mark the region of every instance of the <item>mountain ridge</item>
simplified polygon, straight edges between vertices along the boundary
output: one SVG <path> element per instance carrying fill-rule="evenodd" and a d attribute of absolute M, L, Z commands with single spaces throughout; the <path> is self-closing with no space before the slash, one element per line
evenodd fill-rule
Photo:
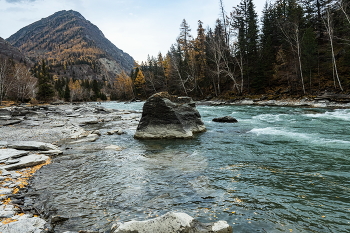
<path fill-rule="evenodd" d="M 35 22 L 21 29 L 7 39 L 13 46 L 17 48 L 32 60 L 38 62 L 42 59 L 48 60 L 50 65 L 54 67 L 53 71 L 58 77 L 69 76 L 79 79 L 101 79 L 112 80 L 115 76 L 123 71 L 129 73 L 134 65 L 134 59 L 107 39 L 99 28 L 83 17 L 79 12 L 71 10 L 62 10 Z"/>
<path fill-rule="evenodd" d="M 0 58 L 7 59 L 12 59 L 17 62 L 21 62 L 30 63 L 29 59 L 22 53 L 16 48 L 13 46 L 11 44 L 1 37 L 0 38 Z"/>

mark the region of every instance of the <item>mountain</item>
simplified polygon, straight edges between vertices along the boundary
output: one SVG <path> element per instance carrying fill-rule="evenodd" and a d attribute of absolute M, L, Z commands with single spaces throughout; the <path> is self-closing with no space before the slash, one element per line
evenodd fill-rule
<path fill-rule="evenodd" d="M 14 47 L 8 42 L 2 38 L 0 36 L 0 58 L 8 59 L 8 58 L 12 59 L 16 62 L 29 62 L 29 59 L 25 57 L 25 55 L 19 51 L 20 50 Z"/>
<path fill-rule="evenodd" d="M 72 77 L 76 79 L 94 79 L 106 81 L 110 81 L 123 71 L 129 73 L 134 65 L 134 59 L 128 54 L 118 48 L 106 38 L 99 28 L 86 19 L 78 12 L 72 10 L 68 11 L 64 10 L 42 19 L 23 28 L 6 40 L 17 48 L 33 61 L 38 63 L 42 59 L 47 60 L 51 68 L 50 72 L 59 77 Z"/>

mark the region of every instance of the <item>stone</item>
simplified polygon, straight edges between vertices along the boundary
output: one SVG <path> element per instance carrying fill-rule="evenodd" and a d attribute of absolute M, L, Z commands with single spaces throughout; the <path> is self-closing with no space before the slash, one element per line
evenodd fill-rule
<path fill-rule="evenodd" d="M 7 120 L 11 119 L 12 115 L 11 116 L 11 111 L 8 109 L 4 108 L 0 108 L 0 120 Z"/>
<path fill-rule="evenodd" d="M 3 147 L 7 147 L 8 143 L 7 141 L 0 141 L 0 148 Z"/>
<path fill-rule="evenodd" d="M 52 224 L 56 224 L 60 222 L 63 222 L 69 220 L 69 218 L 67 217 L 62 216 L 58 215 L 53 215 L 55 216 L 51 216 L 51 222 Z"/>
<path fill-rule="evenodd" d="M 1 176 L 5 176 L 10 175 L 13 173 L 6 170 L 2 167 L 1 166 L 0 171 Z"/>
<path fill-rule="evenodd" d="M 0 126 L 6 126 L 18 124 L 22 122 L 22 120 L 16 119 L 13 119 L 9 120 L 0 120 Z"/>
<path fill-rule="evenodd" d="M 20 162 L 20 160 L 18 159 L 10 159 L 12 160 L 7 160 L 5 163 L 6 165 L 13 164 Z"/>
<path fill-rule="evenodd" d="M 4 160 L 17 158 L 28 155 L 30 153 L 27 151 L 22 151 L 14 149 L 0 149 L 0 162 L 4 161 Z"/>
<path fill-rule="evenodd" d="M 100 121 L 96 118 L 88 118 L 83 120 L 82 120 L 78 123 L 81 125 L 85 125 L 98 124 L 99 122 Z"/>
<path fill-rule="evenodd" d="M 195 104 L 190 97 L 178 97 L 169 95 L 167 92 L 163 92 L 152 95 L 145 103 L 143 107 L 142 117 L 141 118 L 134 137 L 138 139 L 172 139 L 177 138 L 186 139 L 194 137 L 194 133 L 198 133 L 206 131 L 206 127 L 202 121 L 199 113 L 195 107 Z"/>
<path fill-rule="evenodd" d="M 95 134 L 89 134 L 88 136 L 79 140 L 68 143 L 70 144 L 74 144 L 86 142 L 95 142 L 99 137 L 99 135 Z"/>
<path fill-rule="evenodd" d="M 225 116 L 223 117 L 215 118 L 211 121 L 217 122 L 226 123 L 236 123 L 238 122 L 237 119 L 234 118 L 230 116 Z"/>
<path fill-rule="evenodd" d="M 162 216 L 152 219 L 144 221 L 132 221 L 124 223 L 118 223 L 112 226 L 111 233 L 152 233 L 156 232 L 165 233 L 204 233 L 232 233 L 232 227 L 228 225 L 226 221 L 221 221 L 211 224 L 204 224 L 193 218 L 185 213 L 179 213 L 171 212 Z"/>
<path fill-rule="evenodd" d="M 18 221 L 7 224 L 4 224 L 0 225 L 0 232 L 17 233 L 40 233 L 44 232 L 45 228 L 46 221 L 40 218 L 36 217 L 32 218 L 30 218 L 22 219 L 18 220 Z"/>
<path fill-rule="evenodd" d="M 96 135 L 101 136 L 102 135 L 100 131 L 101 130 L 95 130 L 90 133 L 92 134 L 98 134 Z"/>
<path fill-rule="evenodd" d="M 121 147 L 116 145 L 111 145 L 104 148 L 107 150 L 111 150 L 122 151 L 124 148 Z"/>
<path fill-rule="evenodd" d="M 32 141 L 17 141 L 13 142 L 9 142 L 8 147 L 20 150 L 43 150 L 41 151 L 57 150 L 58 148 L 58 147 L 52 144 L 48 143 Z"/>
<path fill-rule="evenodd" d="M 39 154 L 50 155 L 59 155 L 64 153 L 60 150 L 50 150 L 48 151 L 42 151 L 38 152 Z"/>
<path fill-rule="evenodd" d="M 115 135 L 113 134 L 121 135 L 126 133 L 121 130 L 111 130 L 113 131 L 108 131 L 107 134 L 110 135 Z"/>
<path fill-rule="evenodd" d="M 0 195 L 12 194 L 12 189 L 4 188 L 0 188 Z"/>
<path fill-rule="evenodd" d="M 16 213 L 15 211 L 0 211 L 0 218 L 9 218 L 13 217 Z"/>
<path fill-rule="evenodd" d="M 4 169 L 9 170 L 13 170 L 18 169 L 35 166 L 46 162 L 49 158 L 49 157 L 44 155 L 38 154 L 30 154 L 32 155 L 25 156 L 20 158 L 18 163 L 11 164 L 9 165 L 3 166 Z"/>

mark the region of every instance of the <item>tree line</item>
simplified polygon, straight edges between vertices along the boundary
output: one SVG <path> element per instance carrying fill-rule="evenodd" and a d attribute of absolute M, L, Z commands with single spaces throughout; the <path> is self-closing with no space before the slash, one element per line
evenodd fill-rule
<path fill-rule="evenodd" d="M 43 102 L 59 101 L 58 100 L 70 102 L 77 101 L 95 101 L 116 100 L 128 100 L 136 98 L 133 92 L 134 87 L 130 77 L 124 71 L 119 74 L 116 74 L 114 80 L 102 80 L 90 78 L 78 79 L 73 76 L 69 77 L 60 77 L 55 74 L 55 65 L 44 59 L 36 63 L 31 67 L 21 62 L 17 62 L 10 58 L 0 58 L 0 106 L 4 100 L 7 100 L 22 103 L 30 101 L 34 103 Z"/>
<path fill-rule="evenodd" d="M 277 0 L 271 3 L 266 2 L 260 21 L 255 10 L 255 6 L 252 0 L 243 0 L 228 13 L 220 0 L 220 18 L 216 20 L 215 28 L 203 28 L 203 22 L 198 21 L 196 36 L 192 35 L 190 27 L 185 19 L 180 24 L 180 35 L 164 57 L 160 52 L 157 57 L 149 56 L 146 62 L 136 65 L 130 76 L 134 85 L 134 94 L 141 99 L 159 91 L 167 91 L 173 94 L 188 95 L 198 98 L 217 97 L 224 97 L 228 98 L 259 95 L 263 94 L 275 98 L 308 96 L 314 96 L 326 91 L 347 93 L 350 88 L 350 9 L 349 2 L 344 0 Z"/>

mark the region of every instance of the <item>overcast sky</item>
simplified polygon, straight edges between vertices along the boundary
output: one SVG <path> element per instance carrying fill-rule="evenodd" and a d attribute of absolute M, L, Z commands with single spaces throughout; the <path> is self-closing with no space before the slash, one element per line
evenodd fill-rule
<path fill-rule="evenodd" d="M 200 19 L 206 28 L 207 26 L 214 27 L 216 19 L 219 18 L 219 0 L 0 0 L 0 37 L 6 39 L 22 28 L 32 23 L 48 16 L 60 10 L 74 10 L 79 12 L 88 20 L 99 27 L 107 38 L 119 48 L 133 56 L 135 60 L 140 62 L 147 59 L 147 55 L 156 56 L 160 51 L 164 55 L 175 41 L 179 34 L 180 25 L 183 19 L 186 19 L 192 30 L 192 35 L 196 36 L 197 23 Z M 226 12 L 230 12 L 233 6 L 239 5 L 240 0 L 223 0 Z M 265 3 L 265 0 L 255 0 L 254 4 L 259 15 Z"/>

